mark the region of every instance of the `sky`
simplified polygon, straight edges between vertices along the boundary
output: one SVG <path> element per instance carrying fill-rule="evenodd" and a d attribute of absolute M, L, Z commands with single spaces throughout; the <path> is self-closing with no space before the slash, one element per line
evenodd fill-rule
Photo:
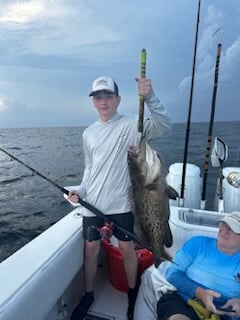
<path fill-rule="evenodd" d="M 0 128 L 70 126 L 86 126 L 97 120 L 97 114 L 88 95 L 90 91 L 93 80 L 102 75 L 109 75 L 118 83 L 122 99 L 118 113 L 137 114 L 139 101 L 135 79 L 140 73 L 140 52 L 144 47 L 147 52 L 147 77 L 151 79 L 154 90 L 166 108 L 173 123 L 186 122 L 188 118 L 189 102 L 193 62 L 194 45 L 196 30 L 198 0 L 66 0 L 1 0 L 0 5 Z M 215 121 L 240 121 L 240 0 L 201 0 L 201 5 L 191 118 L 191 122 L 208 122 L 211 114 L 217 46 L 222 44 L 215 108 Z"/>

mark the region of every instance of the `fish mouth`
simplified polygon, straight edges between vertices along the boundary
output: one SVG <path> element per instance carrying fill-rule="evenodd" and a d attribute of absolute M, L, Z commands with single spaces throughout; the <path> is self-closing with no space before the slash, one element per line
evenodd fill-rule
<path fill-rule="evenodd" d="M 161 161 L 156 151 L 155 151 L 148 145 L 144 139 L 139 143 L 141 144 L 137 145 L 128 145 L 127 149 L 128 151 L 128 163 L 131 167 L 132 165 L 132 170 L 134 168 L 138 170 L 142 177 L 142 181 L 144 181 L 143 186 L 147 186 L 153 183 L 159 177 L 161 168 Z"/>
<path fill-rule="evenodd" d="M 140 143 L 135 145 L 128 145 L 127 149 L 128 153 L 132 156 L 135 156 L 136 157 L 140 155 L 141 152 L 142 154 L 142 158 L 145 158 L 146 156 L 146 138 L 143 136 L 141 139 Z"/>

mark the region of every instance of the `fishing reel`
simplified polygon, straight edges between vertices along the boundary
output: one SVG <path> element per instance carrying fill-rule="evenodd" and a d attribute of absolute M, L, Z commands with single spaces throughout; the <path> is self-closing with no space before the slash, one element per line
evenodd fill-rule
<path fill-rule="evenodd" d="M 113 227 L 111 223 L 105 222 L 103 226 L 101 227 L 100 228 L 93 225 L 88 227 L 87 232 L 88 240 L 91 241 L 95 240 L 98 235 L 99 232 L 101 240 L 109 240 L 111 237 L 113 233 Z"/>

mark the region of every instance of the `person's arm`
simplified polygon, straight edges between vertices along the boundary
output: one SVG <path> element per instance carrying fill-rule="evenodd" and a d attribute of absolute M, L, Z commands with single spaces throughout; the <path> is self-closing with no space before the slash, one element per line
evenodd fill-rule
<path fill-rule="evenodd" d="M 173 267 L 169 267 L 168 271 L 167 269 L 166 277 L 169 282 L 174 285 L 179 292 L 186 298 L 186 300 L 193 298 L 195 296 L 195 292 L 196 290 L 199 286 L 200 285 L 187 277 L 185 272 L 180 270 L 177 268 Z"/>
<path fill-rule="evenodd" d="M 144 121 L 144 126 L 145 132 L 147 137 L 150 137 L 150 139 L 154 139 L 159 138 L 166 134 L 166 133 L 170 131 L 171 127 L 171 122 L 167 114 L 167 112 L 165 108 L 156 95 L 152 89 L 150 93 L 145 99 L 145 100 L 151 115 L 151 118 L 145 118 Z"/>
<path fill-rule="evenodd" d="M 184 297 L 186 301 L 195 297 L 203 303 L 207 310 L 220 315 L 236 316 L 240 316 L 240 299 L 231 299 L 226 302 L 221 308 L 215 309 L 218 307 L 213 303 L 214 298 L 219 298 L 220 294 L 212 290 L 202 287 L 197 283 L 193 281 L 186 276 L 185 272 L 177 270 L 173 271 L 175 269 L 170 267 L 167 271 L 167 279 L 170 283 L 174 283 L 174 285 L 182 296 Z"/>
<path fill-rule="evenodd" d="M 88 150 L 87 144 L 84 138 L 84 133 L 83 136 L 83 141 L 84 161 L 84 170 L 83 177 L 81 183 L 77 189 L 70 191 L 69 195 L 68 197 L 70 201 L 77 203 L 79 199 L 77 198 L 80 197 L 83 199 L 86 195 L 87 191 L 87 185 L 89 177 L 91 170 L 92 163 L 89 148 Z"/>
<path fill-rule="evenodd" d="M 87 190 L 87 186 L 89 178 L 91 171 L 92 165 L 92 161 L 91 152 L 88 147 L 87 140 L 85 133 L 84 131 L 83 136 L 83 143 L 84 161 L 84 171 L 82 180 L 80 185 L 78 189 L 77 190 L 80 197 L 83 198 L 86 196 Z"/>
<path fill-rule="evenodd" d="M 136 78 L 138 85 L 138 95 L 144 96 L 146 104 L 150 112 L 150 117 L 144 117 L 144 134 L 147 138 L 147 140 L 155 139 L 161 137 L 171 129 L 171 123 L 165 108 L 161 103 L 159 99 L 154 92 L 151 84 L 151 80 L 146 78 Z"/>

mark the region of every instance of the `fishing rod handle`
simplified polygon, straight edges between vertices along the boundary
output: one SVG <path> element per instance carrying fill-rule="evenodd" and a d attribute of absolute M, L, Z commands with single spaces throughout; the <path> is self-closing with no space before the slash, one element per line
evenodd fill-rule
<path fill-rule="evenodd" d="M 139 119 L 138 128 L 138 132 L 143 133 L 143 127 L 144 109 L 144 96 L 140 95 L 139 98 Z M 141 51 L 140 64 L 140 72 L 141 78 L 145 78 L 146 74 L 146 60 L 147 56 L 146 49 L 142 49 Z"/>
<path fill-rule="evenodd" d="M 146 49 L 143 48 L 141 51 L 141 61 L 140 59 L 141 67 L 141 78 L 144 78 L 146 75 L 146 58 L 147 56 Z"/>

